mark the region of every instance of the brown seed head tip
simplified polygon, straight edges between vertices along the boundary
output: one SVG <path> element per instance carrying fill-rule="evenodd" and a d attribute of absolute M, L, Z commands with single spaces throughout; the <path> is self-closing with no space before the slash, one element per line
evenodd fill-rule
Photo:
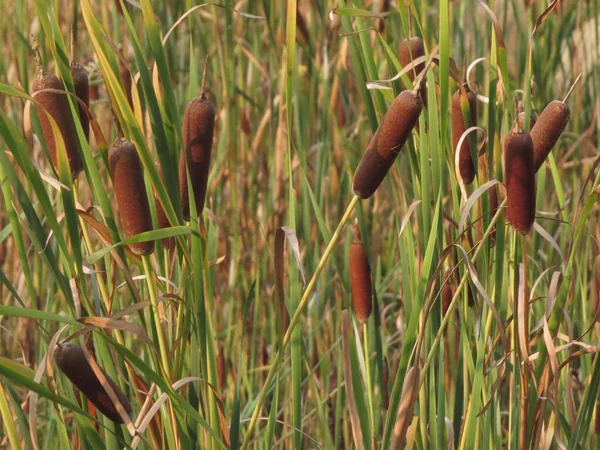
<path fill-rule="evenodd" d="M 554 100 L 547 105 L 540 115 L 535 125 L 531 130 L 531 137 L 533 141 L 534 149 L 534 157 L 536 172 L 542 166 L 550 152 L 558 140 L 567 124 L 570 117 L 570 110 L 567 104 L 558 100 Z"/>
<path fill-rule="evenodd" d="M 198 213 L 202 212 L 205 202 L 209 174 L 216 113 L 214 105 L 203 93 L 201 96 L 190 101 L 186 107 L 183 124 L 183 135 L 184 151 L 180 159 L 180 183 L 181 199 L 184 217 L 189 219 L 189 197 L 185 167 L 186 161 L 189 171 Z"/>
<path fill-rule="evenodd" d="M 112 421 L 122 424 L 124 422 L 120 415 L 116 404 L 112 402 L 108 393 L 93 370 L 90 364 L 86 358 L 82 347 L 72 343 L 60 344 L 55 354 L 56 362 L 59 368 L 77 389 L 78 389 L 91 401 L 93 405 Z M 130 403 L 117 384 L 101 369 L 106 380 L 116 395 L 119 401 L 129 416 L 131 417 L 132 413 L 132 408 Z"/>
<path fill-rule="evenodd" d="M 74 124 L 71 115 L 67 95 L 63 93 L 49 92 L 41 92 L 35 95 L 36 103 L 36 110 L 39 117 L 43 135 L 46 142 L 53 166 L 57 169 L 57 154 L 56 141 L 50 120 L 47 115 L 46 112 L 53 118 L 62 135 L 69 164 L 72 177 L 74 179 L 78 176 L 82 169 L 82 164 Z M 64 84 L 56 75 L 48 73 L 39 72 L 34 79 L 33 84 L 33 91 L 36 92 L 48 89 L 52 89 L 64 91 Z"/>
<path fill-rule="evenodd" d="M 507 211 L 508 219 L 519 234 L 527 234 L 533 225 L 535 217 L 535 172 L 533 154 L 533 143 L 530 135 L 527 131 L 521 130 L 518 132 L 509 132 L 505 139 L 504 146 L 505 171 L 504 178 L 507 194 Z"/>
<path fill-rule="evenodd" d="M 464 119 L 462 109 L 462 103 L 468 102 L 470 114 L 471 126 L 477 125 L 477 95 L 465 84 L 466 100 L 460 88 L 455 91 L 452 98 L 452 109 L 451 107 L 453 149 L 456 150 L 462 136 L 465 132 L 467 128 Z M 475 177 L 475 166 L 473 160 L 469 139 L 464 139 L 459 150 L 459 172 L 464 183 L 468 185 L 472 183 Z"/>
<path fill-rule="evenodd" d="M 117 139 L 109 151 L 108 157 L 110 170 L 119 211 L 123 224 L 124 233 L 127 238 L 152 230 L 152 223 L 141 164 L 135 146 L 129 141 Z M 154 249 L 154 241 L 147 241 L 128 245 L 130 250 L 137 255 L 150 255 Z"/>
<path fill-rule="evenodd" d="M 364 323 L 369 317 L 372 311 L 372 290 L 370 269 L 365 249 L 362 241 L 356 241 L 351 244 L 349 252 L 349 259 L 350 277 L 353 305 L 356 317 L 360 323 Z"/>
<path fill-rule="evenodd" d="M 399 61 L 402 67 L 406 67 L 414 60 L 425 55 L 425 50 L 423 42 L 421 38 L 417 36 L 412 36 L 409 40 L 403 39 L 399 45 L 398 56 Z M 409 72 L 407 75 L 410 80 L 414 81 L 415 77 L 425 68 L 425 63 L 423 62 L 414 67 L 414 70 Z"/>
<path fill-rule="evenodd" d="M 82 65 L 72 60 L 71 65 L 71 73 L 73 78 L 75 93 L 80 100 L 89 108 L 90 89 L 89 84 L 89 78 L 88 73 Z M 78 102 L 78 116 L 87 139 L 89 140 L 89 120 L 84 107 Z"/>
<path fill-rule="evenodd" d="M 408 89 L 398 95 L 388 110 L 375 134 L 371 140 L 355 172 L 353 180 L 353 190 L 356 195 L 363 199 L 371 197 L 380 185 L 388 172 L 419 119 L 423 106 L 422 98 Z"/>

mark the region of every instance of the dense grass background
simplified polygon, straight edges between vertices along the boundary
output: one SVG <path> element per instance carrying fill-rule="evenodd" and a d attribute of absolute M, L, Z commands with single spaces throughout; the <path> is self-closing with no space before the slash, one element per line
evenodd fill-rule
<path fill-rule="evenodd" d="M 167 2 L 123 2 L 17 0 L 5 4 L 0 20 L 0 175 L 2 191 L 0 241 L 0 449 L 213 448 L 439 449 L 600 448 L 595 426 L 600 367 L 594 360 L 600 330 L 595 323 L 595 257 L 599 254 L 598 191 L 598 0 L 553 2 L 547 16 L 545 0 L 382 1 L 262 0 L 201 4 L 190 0 Z M 527 115 L 564 96 L 581 70 L 583 75 L 570 97 L 571 121 L 537 178 L 536 229 L 522 240 L 505 221 L 504 208 L 491 212 L 490 193 L 497 189 L 502 203 L 502 142 L 515 117 L 513 96 L 521 98 Z M 409 78 L 386 82 L 402 69 L 396 55 L 401 39 L 421 35 L 435 63 L 427 74 L 428 103 L 412 136 L 378 192 L 369 200 L 352 199 L 352 174 L 387 108 Z M 74 28 L 74 59 L 86 66 L 97 95 L 90 108 L 93 129 L 89 144 L 77 125 L 85 172 L 73 183 L 66 167 L 52 168 L 32 101 L 36 41 L 46 70 L 58 74 L 72 92 L 70 28 Z M 107 166 L 107 149 L 116 137 L 116 121 L 139 150 L 152 206 L 156 195 L 174 226 L 138 237 L 158 240 L 155 254 L 141 259 L 127 252 Z M 182 222 L 177 172 L 184 106 L 200 93 L 205 72 L 205 91 L 218 110 L 206 208 L 198 221 Z M 89 406 L 54 364 L 56 342 L 66 339 L 93 346 L 98 363 L 132 400 L 134 416 L 128 426 L 117 426 Z M 455 179 L 449 101 L 468 66 L 471 85 L 478 92 L 478 131 L 470 135 L 481 147 L 476 183 L 463 187 Z M 368 251 L 375 290 L 373 314 L 363 328 L 354 320 L 347 259 L 355 218 Z M 132 109 L 119 79 L 119 58 L 137 78 Z M 448 283 L 454 293 L 448 312 L 442 316 L 440 293 Z M 163 250 L 159 239 L 173 235 L 178 243 L 173 251 Z M 528 313 L 529 330 L 522 315 L 513 320 L 519 302 Z M 164 182 L 155 168 L 160 160 Z"/>

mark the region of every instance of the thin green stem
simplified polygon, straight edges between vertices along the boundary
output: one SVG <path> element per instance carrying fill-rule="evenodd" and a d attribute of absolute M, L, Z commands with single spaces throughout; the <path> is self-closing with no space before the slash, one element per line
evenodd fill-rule
<path fill-rule="evenodd" d="M 267 394 L 276 372 L 282 360 L 284 352 L 291 339 L 293 331 L 297 325 L 316 285 L 318 279 L 341 234 L 353 211 L 360 198 L 355 195 L 348 206 L 319 262 L 315 271 L 302 297 L 286 331 L 280 348 L 277 352 L 266 379 L 260 394 L 251 419 L 242 445 L 241 450 L 246 450 L 252 437 L 252 431 L 254 428 Z"/>

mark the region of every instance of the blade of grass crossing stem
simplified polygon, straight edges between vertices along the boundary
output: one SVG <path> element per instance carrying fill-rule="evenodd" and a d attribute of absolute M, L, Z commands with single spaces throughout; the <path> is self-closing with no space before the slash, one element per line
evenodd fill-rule
<path fill-rule="evenodd" d="M 243 368 L 243 353 L 241 350 L 238 357 L 236 382 L 235 387 L 234 398 L 232 407 L 230 431 L 231 445 L 231 450 L 238 450 L 240 442 L 239 440 L 240 422 L 240 403 L 241 375 Z M 243 324 L 247 323 L 249 311 L 255 295 L 256 280 L 253 281 L 248 293 L 244 306 Z M 244 348 L 243 338 L 244 334 L 241 335 L 240 349 Z M 277 410 L 277 407 L 272 410 Z"/>
<path fill-rule="evenodd" d="M 430 275 L 432 261 L 438 238 L 437 233 L 430 233 L 425 254 L 423 260 L 422 271 L 418 287 L 414 299 L 415 303 L 411 308 L 410 316 L 407 323 L 400 362 L 397 371 L 386 417 L 382 445 L 382 450 L 388 450 L 390 446 L 392 433 L 401 399 L 402 387 L 408 366 L 409 360 L 416 342 L 418 334 L 419 317 L 424 300 L 425 288 Z M 432 229 L 436 229 L 441 218 L 441 195 L 439 195 L 436 204 L 435 212 L 432 225 Z"/>
<path fill-rule="evenodd" d="M 265 436 L 264 440 L 265 444 L 264 449 L 272 449 L 275 437 L 275 430 L 277 423 L 277 416 L 279 404 L 280 377 L 277 373 L 275 381 L 275 388 L 273 392 L 273 396 L 271 406 L 271 411 L 270 411 L 266 429 L 265 432 Z"/>
<path fill-rule="evenodd" d="M 27 448 L 29 450 L 33 450 L 34 448 L 30 434 L 29 429 L 30 429 L 27 416 L 23 409 L 20 405 L 20 395 L 12 387 L 7 385 L 6 388 L 11 401 L 13 405 L 13 410 L 16 416 L 16 425 L 21 432 L 21 436 L 24 442 L 23 441 L 24 448 Z"/>
<path fill-rule="evenodd" d="M 285 86 L 287 138 L 287 155 L 286 168 L 288 179 L 288 223 L 296 231 L 295 192 L 293 184 L 292 153 L 293 125 L 294 95 L 293 91 L 296 67 L 295 47 L 296 43 L 296 9 L 297 5 L 295 0 L 289 0 L 287 4 L 286 27 L 286 82 Z M 302 361 L 301 328 L 297 326 L 292 333 L 291 347 L 293 420 L 294 430 L 294 448 L 302 448 L 303 435 L 301 431 L 302 425 Z M 291 316 L 294 314 L 299 305 L 300 292 L 298 288 L 298 275 L 295 267 L 296 263 L 291 251 L 290 253 L 289 269 L 290 303 Z"/>
<path fill-rule="evenodd" d="M 366 86 L 366 68 L 359 49 L 357 41 L 358 37 L 353 34 L 345 37 L 348 41 L 349 50 L 358 86 L 371 129 L 374 134 L 378 127 L 378 121 L 373 101 L 370 92 Z M 353 33 L 354 29 L 350 18 L 345 16 L 341 16 L 342 29 L 345 34 Z M 338 0 L 338 7 L 344 7 L 344 0 Z"/>
<path fill-rule="evenodd" d="M 7 396 L 2 382 L 0 382 L 0 415 L 3 419 L 3 427 L 5 431 L 11 446 L 13 450 L 21 450 L 21 444 L 20 440 L 15 424 Z M 17 404 L 17 410 L 19 407 Z"/>
<path fill-rule="evenodd" d="M 586 387 L 583 400 L 579 409 L 574 430 L 570 437 L 568 448 L 577 449 L 584 448 L 583 444 L 585 444 L 585 436 L 589 436 L 587 433 L 592 423 L 592 418 L 600 384 L 600 365 L 598 362 L 599 358 L 595 357 L 591 372 L 592 372 L 589 384 Z"/>
<path fill-rule="evenodd" d="M 439 68 L 440 78 L 440 100 L 441 122 L 441 130 L 447 130 L 448 128 L 449 88 L 449 75 L 450 43 L 449 27 L 451 19 L 448 0 L 440 0 L 439 22 L 440 38 L 439 48 L 440 64 Z M 447 132 L 441 132 L 441 149 L 446 147 Z"/>
<path fill-rule="evenodd" d="M 365 71 L 370 80 L 377 80 L 381 77 L 378 76 L 377 69 L 374 59 L 374 53 L 371 44 L 371 36 L 369 31 L 359 32 L 358 36 L 361 45 L 363 60 L 365 64 Z M 379 117 L 383 117 L 387 109 L 383 97 L 382 92 L 376 89 L 373 93 L 375 107 L 379 114 Z M 365 30 L 365 22 L 361 17 L 357 16 L 355 18 L 356 25 L 358 30 Z M 352 0 L 355 6 L 361 6 L 361 2 L 357 0 Z"/>
<path fill-rule="evenodd" d="M 13 187 L 20 201 L 30 225 L 34 231 L 36 239 L 32 239 L 35 248 L 39 251 L 42 247 L 47 237 L 46 237 L 39 219 L 29 201 L 22 186 L 8 161 L 5 153 L 0 151 L 0 178 L 2 191 L 7 214 L 11 223 L 14 241 L 22 266 L 28 292 L 31 299 L 37 298 L 30 265 L 22 233 L 23 229 L 13 205 L 14 196 L 10 185 L 14 182 Z M 53 272 L 64 294 L 69 301 L 72 302 L 71 292 L 68 280 L 62 272 L 51 248 L 49 248 L 43 254 L 49 266 Z M 6 182 L 7 174 L 6 170 L 12 179 L 10 184 Z"/>
<path fill-rule="evenodd" d="M 105 33 L 93 13 L 89 0 L 82 0 L 82 11 L 89 35 L 94 46 L 107 89 L 114 97 L 115 111 L 124 127 L 125 134 L 135 145 L 145 170 L 151 181 L 157 196 L 168 218 L 171 223 L 179 223 L 178 217 L 170 199 L 178 199 L 178 178 L 166 172 L 163 183 L 154 164 L 155 159 L 147 147 L 144 134 L 139 127 L 127 100 L 125 93 L 118 78 L 117 62 L 111 50 L 106 52 L 103 43 L 103 37 Z M 150 116 L 150 121 L 157 151 L 161 166 L 168 167 L 172 166 L 168 159 L 166 134 L 162 125 L 161 109 L 156 98 L 151 76 L 147 67 L 135 29 L 126 13 L 126 22 L 129 29 L 137 66 L 140 72 L 140 81 Z"/>

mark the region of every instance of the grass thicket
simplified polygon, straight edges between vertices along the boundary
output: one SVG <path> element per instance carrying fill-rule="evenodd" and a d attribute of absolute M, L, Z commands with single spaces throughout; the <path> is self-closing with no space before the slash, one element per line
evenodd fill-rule
<path fill-rule="evenodd" d="M 596 401 L 600 384 L 597 323 L 600 173 L 598 169 L 598 1 L 446 0 L 435 1 L 275 0 L 200 2 L 14 0 L 0 13 L 0 337 L 0 448 L 37 449 L 207 448 L 446 449 L 600 448 Z M 519 235 L 507 221 L 502 149 L 520 110 L 523 134 L 551 101 L 563 101 L 581 71 L 583 75 L 568 97 L 570 120 L 535 177 L 535 222 L 529 234 Z M 391 168 L 373 196 L 362 201 L 353 191 L 353 176 L 366 149 L 382 157 L 372 139 L 397 95 L 420 80 L 399 45 L 421 38 L 425 55 L 408 53 L 422 73 L 418 99 L 426 102 L 402 149 L 383 149 Z M 120 137 L 130 142 L 143 175 L 135 187 L 146 197 L 153 230 L 127 236 L 109 168 L 109 145 Z M 70 342 L 82 346 L 82 366 L 103 398 L 121 411 L 115 423 L 101 413 L 63 373 L 55 357 Z M 372 313 L 357 320 L 353 310 L 349 256 L 356 219 L 372 281 Z M 211 166 L 179 168 L 185 145 L 198 136 Z M 193 98 L 210 100 L 213 130 L 183 116 Z M 37 51 L 45 73 L 57 76 L 59 88 L 34 95 Z M 84 66 L 89 76 L 89 110 L 75 95 L 80 73 L 73 80 L 72 60 Z M 473 183 L 464 182 L 458 167 L 462 142 L 472 157 Z M 462 82 L 478 96 L 475 109 L 465 100 L 453 106 L 452 96 Z M 564 120 L 558 123 L 533 141 L 555 140 Z M 453 134 L 452 109 L 464 121 L 459 141 Z M 131 403 L 131 414 L 114 402 L 117 391 Z M 74 157 L 81 161 L 82 173 L 72 179 Z M 130 252 L 153 241 L 155 252 Z"/>

